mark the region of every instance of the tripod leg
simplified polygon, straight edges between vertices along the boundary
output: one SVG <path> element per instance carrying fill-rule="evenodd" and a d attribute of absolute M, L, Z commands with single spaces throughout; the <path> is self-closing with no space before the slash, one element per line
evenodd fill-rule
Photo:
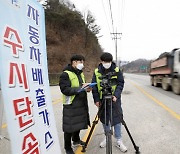
<path fill-rule="evenodd" d="M 106 135 L 106 154 L 112 154 L 112 130 L 109 130 Z"/>
<path fill-rule="evenodd" d="M 135 150 L 136 150 L 136 154 L 140 154 L 139 148 L 135 143 L 133 139 L 127 126 L 124 120 L 122 120 L 122 124 L 123 124 L 130 138 Z"/>
<path fill-rule="evenodd" d="M 94 130 L 96 124 L 98 123 L 99 119 L 100 116 L 104 108 L 104 104 L 102 104 L 99 109 L 97 114 L 93 122 L 93 124 L 87 138 L 85 144 L 82 148 L 81 152 L 86 152 L 86 149 L 90 139 Z"/>
<path fill-rule="evenodd" d="M 108 114 L 109 116 L 110 114 L 110 118 L 108 120 L 108 124 L 106 127 L 106 122 L 107 122 L 106 120 L 107 116 L 106 118 L 107 113 L 105 112 L 105 127 L 106 129 L 105 128 L 106 133 L 105 131 L 106 139 L 106 154 L 112 154 L 112 137 L 113 133 L 112 126 L 112 96 L 107 96 L 109 97 L 105 97 L 104 102 L 105 100 L 105 106 L 107 105 L 106 104 L 109 106 L 107 107 L 111 109 L 109 110 L 107 110 Z M 106 106 L 105 108 L 105 109 L 106 112 Z M 109 102 L 106 102 L 107 101 Z"/>
<path fill-rule="evenodd" d="M 81 152 L 86 152 L 86 149 L 91 137 L 94 130 L 96 124 L 98 123 L 99 119 L 97 115 L 96 114 L 95 121 L 94 119 L 93 124 L 87 138 L 85 144 L 82 148 Z"/>
<path fill-rule="evenodd" d="M 135 150 L 136 150 L 136 154 L 140 154 L 139 148 L 135 143 L 133 139 L 127 126 L 123 118 L 123 115 L 121 118 L 122 126 L 123 124 L 130 138 Z M 119 112 L 118 107 L 118 106 L 116 103 L 117 110 L 121 116 L 120 110 Z"/>

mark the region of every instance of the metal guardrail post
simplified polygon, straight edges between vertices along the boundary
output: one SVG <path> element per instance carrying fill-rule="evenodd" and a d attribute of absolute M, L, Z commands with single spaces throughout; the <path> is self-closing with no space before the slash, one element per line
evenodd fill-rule
<path fill-rule="evenodd" d="M 51 86 L 54 85 L 58 85 L 59 83 L 59 78 L 61 73 L 50 73 L 48 74 L 49 76 L 49 81 Z"/>

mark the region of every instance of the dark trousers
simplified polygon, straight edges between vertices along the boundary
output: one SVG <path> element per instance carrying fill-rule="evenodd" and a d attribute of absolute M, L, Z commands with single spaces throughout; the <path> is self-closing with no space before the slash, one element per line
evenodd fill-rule
<path fill-rule="evenodd" d="M 81 132 L 79 131 L 71 133 L 64 132 L 64 146 L 65 150 L 67 150 L 71 149 L 71 139 L 72 137 L 72 141 L 76 142 L 80 140 L 79 133 Z"/>

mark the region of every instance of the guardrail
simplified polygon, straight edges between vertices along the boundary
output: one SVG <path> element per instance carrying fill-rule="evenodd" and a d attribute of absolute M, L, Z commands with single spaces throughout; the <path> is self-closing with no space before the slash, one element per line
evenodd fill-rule
<path fill-rule="evenodd" d="M 62 73 L 50 73 L 48 74 L 49 76 L 49 82 L 50 86 L 60 85 L 59 84 L 59 78 L 61 74 Z"/>

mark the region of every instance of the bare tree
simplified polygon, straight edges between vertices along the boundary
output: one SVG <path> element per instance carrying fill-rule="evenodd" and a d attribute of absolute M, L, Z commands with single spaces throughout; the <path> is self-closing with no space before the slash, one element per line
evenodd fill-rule
<path fill-rule="evenodd" d="M 95 35 L 99 33 L 101 28 L 100 29 L 100 25 L 99 27 L 95 22 L 95 19 L 90 11 L 88 11 L 86 19 L 86 24 L 88 29 L 92 31 Z"/>

